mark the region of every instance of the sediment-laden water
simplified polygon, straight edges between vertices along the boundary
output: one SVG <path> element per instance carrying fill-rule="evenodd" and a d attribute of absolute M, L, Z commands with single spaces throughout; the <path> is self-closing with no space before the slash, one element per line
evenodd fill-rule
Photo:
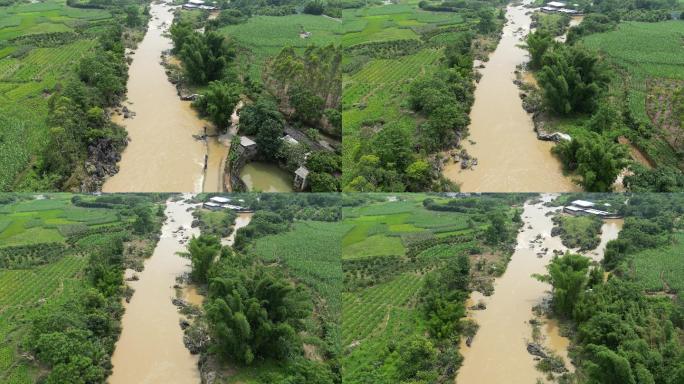
<path fill-rule="evenodd" d="M 480 70 L 483 75 L 475 91 L 475 102 L 470 114 L 469 138 L 474 144 L 465 140 L 463 145 L 470 155 L 478 159 L 478 164 L 474 169 L 462 170 L 459 163 L 451 163 L 446 166 L 443 173 L 448 178 L 460 184 L 463 191 L 509 192 L 513 191 L 550 192 L 575 191 L 579 189 L 569 178 L 563 175 L 560 162 L 550 153 L 553 143 L 537 140 L 534 130 L 531 116 L 523 110 L 517 86 L 513 84 L 515 67 L 527 60 L 527 52 L 519 46 L 529 30 L 530 16 L 525 14 L 531 10 L 520 6 L 510 5 L 507 11 L 507 24 L 503 30 L 503 35 L 496 49 L 485 64 L 485 68 Z"/>
<path fill-rule="evenodd" d="M 469 312 L 469 316 L 479 324 L 479 328 L 469 348 L 462 342 L 461 351 L 464 357 L 464 362 L 457 375 L 456 384 L 535 383 L 537 378 L 543 378 L 544 374 L 536 370 L 534 358 L 526 351 L 527 343 L 532 341 L 532 328 L 528 321 L 534 317 L 532 308 L 549 297 L 550 286 L 533 278 L 531 274 L 544 274 L 553 255 L 552 250 L 566 250 L 559 237 L 551 237 L 552 222 L 547 213 L 560 209 L 547 207 L 540 203 L 533 204 L 525 203 L 523 215 L 524 225 L 517 238 L 517 246 L 505 273 L 494 282 L 495 291 L 491 297 L 485 297 L 474 291 L 470 302 L 482 300 L 488 306 L 485 310 Z M 544 345 L 564 358 L 568 369 L 573 369 L 567 357 L 568 339 L 559 334 L 557 323 L 551 319 L 540 330 L 544 339 Z M 602 259 L 605 245 L 608 241 L 616 238 L 621 227 L 621 220 L 612 220 L 604 223 L 602 229 L 601 242 L 597 249 L 587 254 L 596 260 Z M 554 196 L 544 195 L 543 202 L 551 200 Z M 549 248 L 548 252 L 542 253 L 541 248 Z"/>
<path fill-rule="evenodd" d="M 201 135 L 205 124 L 191 108 L 190 104 L 179 99 L 175 87 L 169 82 L 161 61 L 161 53 L 173 47 L 171 40 L 164 35 L 173 21 L 172 8 L 165 3 L 152 3 L 150 7 L 151 18 L 147 33 L 135 52 L 129 71 L 127 101 L 124 105 L 136 114 L 131 118 L 121 120 L 132 140 L 123 153 L 119 172 L 105 182 L 103 190 L 107 192 L 129 192 L 133 191 L 152 192 L 175 191 L 198 192 L 202 190 L 204 160 L 206 149 L 203 142 L 195 140 L 192 135 Z"/>
<path fill-rule="evenodd" d="M 239 213 L 235 221 L 234 225 L 233 230 L 229 236 L 220 240 L 223 245 L 231 246 L 232 247 L 235 241 L 236 234 L 239 229 L 247 226 L 252 219 L 253 213 Z"/>
<path fill-rule="evenodd" d="M 174 286 L 176 277 L 190 270 L 188 260 L 176 254 L 185 250 L 185 238 L 199 233 L 196 229 L 191 228 L 192 216 L 188 209 L 191 205 L 180 201 L 174 202 L 169 201 L 166 210 L 167 220 L 163 226 L 161 237 L 151 257 L 145 262 L 144 269 L 139 275 L 139 281 L 128 282 L 135 291 L 129 303 L 125 305 L 125 312 L 122 319 L 122 332 L 112 357 L 113 373 L 107 382 L 111 384 L 128 384 L 132 383 L 149 384 L 166 383 L 191 384 L 200 382 L 196 356 L 191 355 L 183 343 L 183 333 L 179 325 L 180 314 L 171 301 L 175 294 Z"/>
<path fill-rule="evenodd" d="M 245 183 L 250 191 L 273 192 L 293 192 L 293 182 L 291 176 L 285 171 L 274 164 L 259 162 L 251 162 L 246 164 L 242 170 L 240 177 Z"/>

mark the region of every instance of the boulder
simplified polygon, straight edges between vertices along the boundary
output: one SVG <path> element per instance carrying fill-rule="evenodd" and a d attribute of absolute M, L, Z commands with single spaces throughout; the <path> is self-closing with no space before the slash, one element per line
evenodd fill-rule
<path fill-rule="evenodd" d="M 542 346 L 536 343 L 527 343 L 527 350 L 531 355 L 540 357 L 541 358 L 547 358 L 548 356 L 544 350 Z"/>

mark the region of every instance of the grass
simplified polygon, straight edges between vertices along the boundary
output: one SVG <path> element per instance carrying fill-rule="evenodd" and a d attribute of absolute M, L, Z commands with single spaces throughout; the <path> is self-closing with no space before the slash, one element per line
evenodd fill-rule
<path fill-rule="evenodd" d="M 615 31 L 586 36 L 581 43 L 591 49 L 599 51 L 611 64 L 621 70 L 615 73 L 612 92 L 619 95 L 626 91 L 629 111 L 637 121 L 654 124 L 647 110 L 647 102 L 653 98 L 667 101 L 672 95 L 672 90 L 662 89 L 662 82 L 680 88 L 684 86 L 684 73 L 681 69 L 684 64 L 684 56 L 681 43 L 684 36 L 681 20 L 654 23 L 622 22 Z M 665 132 L 659 122 L 656 122 L 657 129 L 655 133 L 657 138 L 641 138 L 636 144 L 646 152 L 648 156 L 658 164 L 678 165 L 677 159 L 667 140 L 681 133 L 683 127 L 679 127 L 679 132 Z"/>
<path fill-rule="evenodd" d="M 42 2 L 33 4 L 24 3 L 2 8 L 0 12 L 0 124 L 3 128 L 0 133 L 0 191 L 13 190 L 19 175 L 30 163 L 34 155 L 46 145 L 47 129 L 45 122 L 47 115 L 47 97 L 56 85 L 72 75 L 74 64 L 82 57 L 90 52 L 95 44 L 94 39 L 85 32 L 74 41 L 62 46 L 55 47 L 35 48 L 29 44 L 13 43 L 8 40 L 18 37 L 44 33 L 85 31 L 111 19 L 109 11 L 92 9 L 80 9 L 67 7 L 64 0 L 46 0 Z"/>
<path fill-rule="evenodd" d="M 657 292 L 666 290 L 668 287 L 670 292 L 681 294 L 684 290 L 684 233 L 677 233 L 673 244 L 666 247 L 645 250 L 634 255 L 630 258 L 631 268 L 638 283 L 642 285 L 645 290 Z"/>
<path fill-rule="evenodd" d="M 112 224 L 120 221 L 118 214 L 113 210 L 94 208 L 84 208 L 72 206 L 67 195 L 50 195 L 50 198 L 39 200 L 28 200 L 13 204 L 0 207 L 0 247 L 17 245 L 56 242 L 64 242 L 67 238 L 61 233 L 60 229 L 66 226 L 82 224 L 93 227 L 105 224 Z"/>
<path fill-rule="evenodd" d="M 249 62 L 242 65 L 251 64 L 249 74 L 256 80 L 261 79 L 261 70 L 266 60 L 276 55 L 286 46 L 291 46 L 302 50 L 311 45 L 321 46 L 333 43 L 337 44 L 342 33 L 342 26 L 340 22 L 320 16 L 299 14 L 284 16 L 256 16 L 249 18 L 246 23 L 224 26 L 218 30 L 238 42 L 242 48 L 247 49 L 250 54 Z M 312 33 L 308 39 L 299 38 L 299 34 L 302 29 Z"/>

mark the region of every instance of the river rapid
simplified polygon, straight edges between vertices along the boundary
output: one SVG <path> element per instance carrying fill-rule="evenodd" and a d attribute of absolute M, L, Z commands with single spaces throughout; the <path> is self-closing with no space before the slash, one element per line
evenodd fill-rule
<path fill-rule="evenodd" d="M 509 5 L 507 9 L 507 22 L 503 29 L 503 35 L 495 51 L 490 55 L 489 60 L 481 70 L 482 77 L 475 91 L 475 102 L 470 114 L 471 121 L 468 140 L 463 140 L 463 146 L 471 156 L 477 158 L 479 164 L 472 169 L 461 170 L 460 163 L 450 163 L 445 166 L 443 175 L 461 185 L 461 191 L 496 192 L 562 192 L 580 190 L 569 177 L 563 175 L 560 162 L 550 153 L 553 143 L 538 140 L 534 132 L 532 118 L 522 107 L 518 88 L 514 83 L 516 66 L 527 61 L 527 52 L 519 46 L 528 32 L 531 20 L 530 16 L 525 14 L 531 10 L 520 5 Z M 525 0 L 522 4 L 528 4 L 531 0 Z"/>
<path fill-rule="evenodd" d="M 536 362 L 526 349 L 528 341 L 532 342 L 532 328 L 529 322 L 534 316 L 532 308 L 550 297 L 550 286 L 535 279 L 531 275 L 547 273 L 545 267 L 552 260 L 554 250 L 567 251 L 566 247 L 562 245 L 560 237 L 551 237 L 552 222 L 550 212 L 557 212 L 560 207 L 546 207 L 542 204 L 556 197 L 552 195 L 543 195 L 541 202 L 527 202 L 524 206 L 523 218 L 524 226 L 517 238 L 517 245 L 504 275 L 496 279 L 494 286 L 495 290 L 492 296 L 486 297 L 474 291 L 469 302 L 483 301 L 488 308 L 478 311 L 470 311 L 469 316 L 480 325 L 470 348 L 463 342 L 460 349 L 464 359 L 463 365 L 459 370 L 456 380 L 457 384 L 535 383 L 536 379 L 545 376 L 535 368 Z M 567 354 L 569 340 L 559 334 L 557 322 L 548 319 L 546 324 L 539 329 L 544 340 L 543 344 L 564 358 L 567 369 L 573 370 Z M 622 220 L 607 220 L 602 227 L 601 241 L 598 248 L 585 254 L 598 262 L 602 259 L 606 243 L 617 237 L 622 225 Z M 541 248 L 549 248 L 547 253 L 542 252 Z"/>
<path fill-rule="evenodd" d="M 197 366 L 198 358 L 190 354 L 183 342 L 183 332 L 179 325 L 180 314 L 171 301 L 175 294 L 174 286 L 176 277 L 190 271 L 189 261 L 176 253 L 185 251 L 186 238 L 200 233 L 196 228 L 191 228 L 193 217 L 190 208 L 195 206 L 182 201 L 167 201 L 166 213 L 167 221 L 163 224 L 161 237 L 151 257 L 145 261 L 144 270 L 138 274 L 140 280 L 128 282 L 135 291 L 129 303 L 125 305 L 125 312 L 122 319 L 122 331 L 112 356 L 113 372 L 108 381 L 111 384 L 128 384 L 133 383 L 146 384 L 167 383 L 190 384 L 201 382 Z"/>

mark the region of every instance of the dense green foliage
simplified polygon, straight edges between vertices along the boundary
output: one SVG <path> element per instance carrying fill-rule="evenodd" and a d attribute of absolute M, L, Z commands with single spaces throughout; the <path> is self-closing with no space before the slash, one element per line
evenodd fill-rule
<path fill-rule="evenodd" d="M 239 229 L 234 249 L 220 246 L 216 238 L 206 234 L 219 231 L 220 222 L 204 222 L 201 237 L 192 239 L 188 245 L 189 255 L 193 261 L 193 280 L 196 272 L 207 271 L 208 296 L 205 302 L 202 317 L 207 323 L 211 340 L 209 353 L 239 367 L 236 379 L 260 383 L 289 383 L 332 384 L 341 382 L 338 358 L 340 349 L 339 338 L 341 274 L 339 249 L 340 239 L 346 228 L 339 226 L 339 197 L 335 195 L 304 194 L 300 195 L 268 194 L 242 194 L 242 204 L 250 206 L 255 212 L 247 226 Z M 198 215 L 207 215 L 203 210 Z"/>
<path fill-rule="evenodd" d="M 554 228 L 553 234 L 559 234 L 564 245 L 569 248 L 576 248 L 581 251 L 591 250 L 596 248 L 600 242 L 600 235 L 602 223 L 601 219 L 595 216 L 573 216 L 559 215 L 553 219 L 554 223 L 558 226 Z"/>
<path fill-rule="evenodd" d="M 503 22 L 499 9 L 503 3 L 496 1 L 433 2 L 427 1 L 404 0 L 387 4 L 371 4 L 355 3 L 343 12 L 345 58 L 342 63 L 344 89 L 342 103 L 344 145 L 342 190 L 351 192 L 450 190 L 458 189 L 440 175 L 438 156 L 433 156 L 436 152 L 456 146 L 466 135 L 474 88 L 473 59 L 485 59 L 486 51 L 493 46 Z"/>
<path fill-rule="evenodd" d="M 676 296 L 649 294 L 645 291 L 671 293 L 667 281 L 671 280 L 678 285 L 676 274 L 684 271 L 682 257 L 673 257 L 671 245 L 672 233 L 684 207 L 681 197 L 677 195 L 644 194 L 633 196 L 621 210 L 627 218 L 618 239 L 608 243 L 603 264 L 611 273 L 605 282 L 603 270 L 597 266 L 590 267 L 590 260 L 581 256 L 569 254 L 554 259 L 548 268 L 549 274 L 540 278 L 553 284 L 553 312 L 571 321 L 576 330 L 573 358 L 578 368 L 575 374 L 579 382 L 596 383 L 651 383 L 668 384 L 681 382 L 684 365 L 684 350 L 681 340 L 681 330 L 683 326 L 681 302 Z M 669 273 L 664 276 L 665 268 Z"/>
<path fill-rule="evenodd" d="M 401 194 L 389 199 L 387 195 L 347 194 L 343 224 L 350 226 L 342 240 L 344 283 L 342 321 L 342 340 L 344 348 L 342 362 L 344 381 L 351 383 L 401 383 L 416 382 L 443 383 L 452 382 L 462 359 L 458 351 L 459 338 L 472 334 L 473 325 L 464 320 L 466 299 L 472 289 L 491 292 L 491 279 L 505 269 L 519 221 L 512 205 L 525 199 L 524 195 L 491 195 L 478 198 L 443 198 L 432 196 Z M 496 255 L 497 259 L 484 260 L 481 256 L 486 253 Z M 497 236 L 488 235 L 495 231 Z"/>
<path fill-rule="evenodd" d="M 131 243 L 155 242 L 162 218 L 144 213 L 153 211 L 157 196 L 126 195 L 101 197 L 61 195 L 48 195 L 41 200 L 28 195 L 7 195 L 0 207 L 0 255 L 5 262 L 0 270 L 0 302 L 4 312 L 0 319 L 0 348 L 2 352 L 0 381 L 11 383 L 45 382 L 50 383 L 104 383 L 111 370 L 110 356 L 120 331 L 119 321 L 123 311 L 121 303 L 124 296 L 123 269 L 134 258 L 142 258 L 144 254 L 130 254 Z M 143 221 L 150 225 L 140 226 Z"/>
<path fill-rule="evenodd" d="M 0 169 L 0 190 L 96 190 L 113 165 L 112 161 L 125 146 L 125 132 L 111 123 L 103 111 L 118 102 L 125 91 L 127 67 L 124 56 L 124 46 L 131 47 L 139 36 L 147 9 L 138 2 L 130 0 L 117 0 L 86 9 L 71 8 L 60 0 L 48 0 L 38 3 L 24 2 L 4 8 L 0 14 L 0 95 L 0 123 L 5 128 L 0 136 Z M 91 166 L 99 163 L 104 166 Z"/>

